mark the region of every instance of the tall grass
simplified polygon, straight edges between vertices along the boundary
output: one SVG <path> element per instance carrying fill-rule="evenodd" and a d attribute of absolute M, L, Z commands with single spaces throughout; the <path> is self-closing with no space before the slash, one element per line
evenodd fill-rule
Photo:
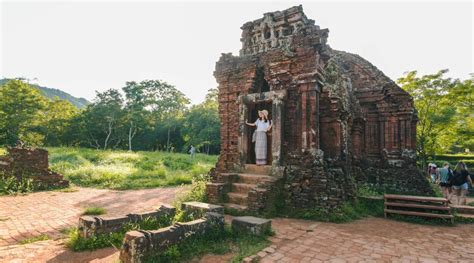
<path fill-rule="evenodd" d="M 214 166 L 218 156 L 210 156 L 202 154 L 196 154 L 192 160 L 188 154 L 157 152 L 145 152 L 107 151 L 79 148 L 48 148 L 50 154 L 49 159 L 51 169 L 63 174 L 68 180 L 77 185 L 87 187 L 93 187 L 115 189 L 133 189 L 148 188 L 186 184 L 190 184 L 193 178 L 206 173 Z"/>

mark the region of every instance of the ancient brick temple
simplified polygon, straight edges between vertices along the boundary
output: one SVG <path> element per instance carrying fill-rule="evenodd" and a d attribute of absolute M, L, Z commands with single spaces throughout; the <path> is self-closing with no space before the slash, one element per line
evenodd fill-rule
<path fill-rule="evenodd" d="M 431 192 L 430 186 L 415 167 L 415 153 L 417 116 L 411 96 L 366 60 L 357 55 L 331 49 L 327 43 L 329 30 L 320 28 L 314 21 L 306 17 L 301 5 L 289 9 L 264 14 L 263 18 L 246 23 L 241 27 L 242 31 L 240 56 L 224 53 L 216 64 L 215 76 L 219 85 L 219 111 L 221 122 L 221 154 L 207 189 L 208 198 L 211 202 L 222 203 L 231 208 L 260 212 L 270 207 L 278 194 L 284 200 L 286 208 L 332 208 L 354 199 L 357 185 L 368 184 L 398 192 L 426 194 Z M 255 166 L 254 147 L 251 138 L 254 128 L 244 124 L 246 120 L 254 122 L 260 109 L 268 109 L 274 126 L 268 137 L 269 160 L 267 166 Z"/>

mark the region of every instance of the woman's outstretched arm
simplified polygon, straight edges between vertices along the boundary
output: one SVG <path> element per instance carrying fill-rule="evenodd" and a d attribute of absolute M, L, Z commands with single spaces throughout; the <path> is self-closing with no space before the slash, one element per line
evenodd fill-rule
<path fill-rule="evenodd" d="M 250 126 L 256 126 L 256 123 L 249 123 L 246 119 L 246 124 Z"/>

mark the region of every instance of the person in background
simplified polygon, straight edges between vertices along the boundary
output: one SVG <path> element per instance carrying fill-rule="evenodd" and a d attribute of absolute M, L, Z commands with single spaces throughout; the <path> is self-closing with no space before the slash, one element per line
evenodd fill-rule
<path fill-rule="evenodd" d="M 196 148 L 192 145 L 191 146 L 189 152 L 192 159 L 193 159 L 196 152 Z"/>
<path fill-rule="evenodd" d="M 451 194 L 451 187 L 450 180 L 452 180 L 453 174 L 451 169 L 450 168 L 450 164 L 446 161 L 443 165 L 443 167 L 438 170 L 439 177 L 438 178 L 439 184 L 444 197 L 449 200 L 450 200 Z"/>
<path fill-rule="evenodd" d="M 430 179 L 433 184 L 437 182 L 438 174 L 438 170 L 436 164 L 432 163 L 431 162 L 428 166 L 428 174 L 430 178 Z"/>
<path fill-rule="evenodd" d="M 468 183 L 472 185 L 472 181 L 469 175 L 469 173 L 466 164 L 463 162 L 458 162 L 458 163 L 455 168 L 453 174 L 452 185 L 453 183 L 453 189 L 457 198 L 456 203 L 458 205 L 466 205 L 466 197 L 468 189 Z"/>

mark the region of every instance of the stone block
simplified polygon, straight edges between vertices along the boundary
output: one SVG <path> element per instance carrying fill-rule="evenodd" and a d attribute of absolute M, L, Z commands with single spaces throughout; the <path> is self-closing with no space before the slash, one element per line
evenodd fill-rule
<path fill-rule="evenodd" d="M 194 202 L 186 202 L 182 204 L 182 211 L 183 209 L 186 213 L 190 213 L 193 214 L 195 218 L 200 217 L 204 217 L 206 213 L 211 212 L 222 214 L 224 213 L 224 207 L 219 205 L 215 205 L 201 202 L 197 202 L 193 201 Z"/>
<path fill-rule="evenodd" d="M 132 223 L 139 223 L 147 218 L 153 218 L 160 219 L 166 216 L 166 217 L 170 218 L 174 217 L 176 209 L 169 205 L 161 205 L 157 210 L 139 213 L 135 213 L 122 216 L 109 217 L 105 216 L 97 217 L 99 216 L 82 216 L 79 220 L 78 228 L 81 236 L 85 238 L 89 238 L 92 236 L 100 234 L 106 234 L 121 231 L 125 224 Z"/>
<path fill-rule="evenodd" d="M 270 232 L 271 230 L 271 220 L 267 219 L 259 218 L 251 216 L 245 216 L 241 217 L 235 217 L 232 221 L 232 230 L 236 232 L 246 233 L 254 235 L 263 235 Z"/>
<path fill-rule="evenodd" d="M 131 231 L 126 233 L 121 251 L 120 252 L 120 261 L 126 263 L 135 263 L 142 262 L 149 257 L 163 252 L 171 246 L 176 245 L 191 237 L 198 235 L 203 235 L 210 231 L 223 231 L 224 223 L 224 218 L 223 214 L 208 212 L 205 217 L 195 220 L 189 222 L 177 223 L 175 225 L 151 231 Z"/>

